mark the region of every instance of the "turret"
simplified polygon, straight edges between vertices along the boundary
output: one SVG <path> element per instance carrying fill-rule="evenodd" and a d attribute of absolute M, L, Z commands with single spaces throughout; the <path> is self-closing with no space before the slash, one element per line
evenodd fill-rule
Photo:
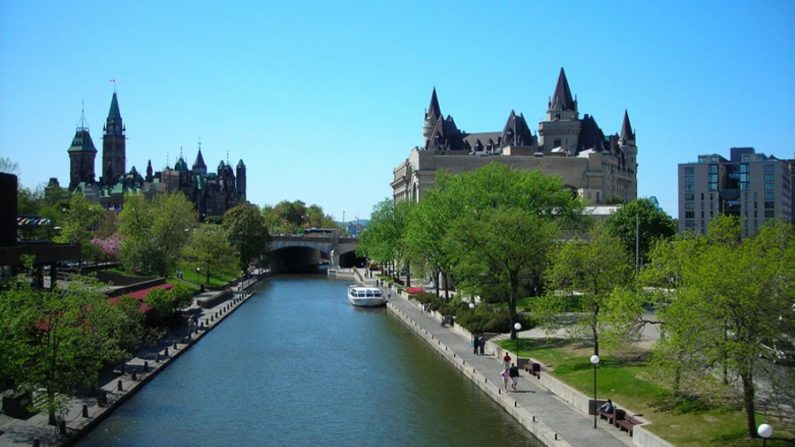
<path fill-rule="evenodd" d="M 442 117 L 436 91 L 434 86 L 429 106 L 425 113 L 423 129 L 423 136 L 427 147 L 427 143 L 431 138 L 433 131 L 441 117 Z"/>
<path fill-rule="evenodd" d="M 241 203 L 246 200 L 246 167 L 242 159 L 238 163 L 236 169 L 236 187 L 238 199 Z"/>
<path fill-rule="evenodd" d="M 539 123 L 539 144 L 545 153 L 558 149 L 570 155 L 577 155 L 578 137 L 580 133 L 581 123 L 578 116 L 577 100 L 573 97 L 563 68 L 561 68 L 555 89 L 548 105 L 547 120 Z"/>
<path fill-rule="evenodd" d="M 202 176 L 207 176 L 207 168 L 203 158 L 200 145 L 199 147 L 196 159 L 193 165 L 192 170 L 194 175 L 199 174 Z"/>

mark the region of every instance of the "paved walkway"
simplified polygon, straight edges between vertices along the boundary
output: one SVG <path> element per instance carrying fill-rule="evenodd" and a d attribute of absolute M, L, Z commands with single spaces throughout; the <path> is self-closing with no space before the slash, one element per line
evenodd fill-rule
<path fill-rule="evenodd" d="M 452 352 L 451 360 L 457 359 L 473 371 L 466 370 L 465 374 L 474 380 L 481 379 L 484 385 L 478 385 L 517 418 L 524 418 L 525 413 L 530 415 L 526 420 L 520 420 L 525 426 L 547 445 L 558 446 L 584 446 L 615 447 L 633 446 L 632 439 L 624 432 L 620 432 L 614 427 L 608 425 L 606 421 L 600 420 L 597 429 L 593 428 L 594 421 L 593 417 L 578 411 L 549 391 L 538 386 L 535 382 L 536 378 L 525 373 L 519 379 L 517 392 L 505 392 L 502 388 L 503 382 L 499 375 L 502 370 L 502 362 L 493 356 L 493 347 L 487 347 L 486 355 L 475 355 L 468 339 L 449 328 L 441 326 L 439 321 L 430 314 L 421 310 L 417 305 L 392 292 L 390 310 L 397 313 L 427 340 L 436 341 L 436 349 Z M 523 412 L 516 412 L 513 408 L 526 410 Z M 542 426 L 537 430 L 532 428 Z"/>

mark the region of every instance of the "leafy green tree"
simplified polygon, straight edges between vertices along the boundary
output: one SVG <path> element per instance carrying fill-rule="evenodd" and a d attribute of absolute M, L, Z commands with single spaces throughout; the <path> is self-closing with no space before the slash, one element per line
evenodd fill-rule
<path fill-rule="evenodd" d="M 337 228 L 338 226 L 332 218 L 324 213 L 323 209 L 317 205 L 313 205 L 307 206 L 303 201 L 297 200 L 292 202 L 284 200 L 273 206 L 265 206 L 262 210 L 262 214 L 268 229 L 272 233 L 297 234 L 307 228 L 315 227 L 320 228 Z"/>
<path fill-rule="evenodd" d="M 144 300 L 145 303 L 153 308 L 155 313 L 160 321 L 163 321 L 173 317 L 175 306 L 173 295 L 163 289 L 158 288 L 150 291 L 146 296 Z"/>
<path fill-rule="evenodd" d="M 236 253 L 231 245 L 227 234 L 222 226 L 211 224 L 203 224 L 192 231 L 189 241 L 182 250 L 182 257 L 189 262 L 196 264 L 204 268 L 206 276 L 205 282 L 209 284 L 211 271 L 227 268 L 236 264 L 237 260 Z"/>
<path fill-rule="evenodd" d="M 643 198 L 626 203 L 606 219 L 608 231 L 613 235 L 621 239 L 625 249 L 628 253 L 637 254 L 639 264 L 648 260 L 649 252 L 657 240 L 668 240 L 677 233 L 677 226 L 675 221 L 649 199 Z"/>
<path fill-rule="evenodd" d="M 81 245 L 81 257 L 84 259 L 98 259 L 101 254 L 97 247 L 91 243 L 91 239 L 100 222 L 105 211 L 102 206 L 85 198 L 82 194 L 77 193 L 72 195 L 68 208 L 65 210 L 61 224 L 61 233 L 55 237 L 55 242 L 77 244 Z"/>
<path fill-rule="evenodd" d="M 166 275 L 174 266 L 182 248 L 190 235 L 190 231 L 196 224 L 196 215 L 192 205 L 181 192 L 156 196 L 152 201 L 147 201 L 140 195 L 125 195 L 124 207 L 117 217 L 117 227 L 122 240 L 119 256 L 125 267 L 137 273 Z"/>
<path fill-rule="evenodd" d="M 229 240 L 236 252 L 242 269 L 247 269 L 250 264 L 266 255 L 271 237 L 265 225 L 265 221 L 256 205 L 248 203 L 243 203 L 232 208 L 225 213 L 223 220 L 223 226 L 227 233 Z"/>
<path fill-rule="evenodd" d="M 741 389 L 749 436 L 754 438 L 756 429 L 755 412 L 756 389 L 755 380 L 760 371 L 760 356 L 766 354 L 764 344 L 781 337 L 790 336 L 794 318 L 792 306 L 795 298 L 795 235 L 790 225 L 774 221 L 765 226 L 755 238 L 740 240 L 741 230 L 736 218 L 721 216 L 712 223 L 706 236 L 689 235 L 687 239 L 695 239 L 700 242 L 676 240 L 674 244 L 689 244 L 688 258 L 683 262 L 679 256 L 653 256 L 654 264 L 650 267 L 674 277 L 677 287 L 668 306 L 661 310 L 663 334 L 655 349 L 656 360 L 662 364 L 680 362 L 681 367 L 673 370 L 678 375 L 691 371 L 694 378 L 707 379 L 719 372 L 730 380 L 737 380 Z"/>
<path fill-rule="evenodd" d="M 68 395 L 72 394 L 81 386 L 95 386 L 103 363 L 121 358 L 121 350 L 117 339 L 113 337 L 113 320 L 114 311 L 106 298 L 97 285 L 74 276 L 67 289 L 57 289 L 51 292 L 30 289 L 26 286 L 20 286 L 16 291 L 6 292 L 0 301 L 11 295 L 19 306 L 17 310 L 24 320 L 22 326 L 25 351 L 11 353 L 16 356 L 11 363 L 15 368 L 11 375 L 23 389 L 33 390 L 44 389 L 45 397 L 43 408 L 49 412 L 50 423 L 55 424 L 55 414 L 67 406 Z M 28 298 L 23 302 L 12 296 L 21 292 Z M 15 369 L 22 364 L 22 369 Z"/>
<path fill-rule="evenodd" d="M 617 305 L 624 299 L 629 298 L 625 292 L 633 281 L 632 263 L 620 240 L 609 233 L 605 225 L 600 223 L 592 227 L 587 239 L 575 238 L 565 241 L 553 255 L 550 267 L 546 275 L 549 292 L 543 300 L 552 312 L 572 311 L 582 316 L 577 323 L 586 330 L 594 343 L 594 354 L 599 355 L 600 336 L 606 313 L 610 312 L 610 305 Z"/>
<path fill-rule="evenodd" d="M 413 222 L 409 225 L 410 246 L 419 254 L 424 241 L 441 251 L 434 261 L 438 265 L 446 263 L 460 281 L 464 291 L 483 295 L 497 282 L 502 291 L 496 298 L 506 302 L 513 322 L 517 319 L 516 306 L 525 286 L 520 278 L 537 285 L 547 256 L 545 240 L 552 240 L 560 230 L 581 221 L 581 202 L 564 187 L 559 178 L 543 175 L 537 171 L 519 171 L 497 161 L 477 170 L 457 175 L 437 174 L 436 185 L 419 204 L 420 211 L 412 216 L 420 216 L 421 224 Z M 506 249 L 514 259 L 507 259 Z"/>
<path fill-rule="evenodd" d="M 371 215 L 371 219 L 367 229 L 361 234 L 357 254 L 365 256 L 381 264 L 401 264 L 405 259 L 405 243 L 404 239 L 408 213 L 411 205 L 407 202 L 394 203 L 392 200 L 386 199 L 375 206 Z"/>

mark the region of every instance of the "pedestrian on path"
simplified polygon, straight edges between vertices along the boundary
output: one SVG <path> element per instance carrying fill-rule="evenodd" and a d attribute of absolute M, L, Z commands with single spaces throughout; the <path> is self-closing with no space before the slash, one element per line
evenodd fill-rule
<path fill-rule="evenodd" d="M 474 336 L 473 339 L 473 352 L 476 356 L 478 353 L 479 342 L 479 338 L 478 336 Z"/>
<path fill-rule="evenodd" d="M 503 358 L 503 368 L 504 370 L 508 370 L 511 364 L 511 357 L 506 350 L 504 357 Z"/>
<path fill-rule="evenodd" d="M 508 371 L 512 384 L 512 390 L 515 391 L 517 390 L 517 384 L 519 375 L 519 371 L 518 367 L 514 364 L 511 364 L 511 365 Z"/>
<path fill-rule="evenodd" d="M 504 388 L 506 392 L 508 389 L 508 382 L 510 378 L 510 376 L 509 369 L 504 369 L 500 374 L 500 375 L 503 379 L 504 383 Z"/>

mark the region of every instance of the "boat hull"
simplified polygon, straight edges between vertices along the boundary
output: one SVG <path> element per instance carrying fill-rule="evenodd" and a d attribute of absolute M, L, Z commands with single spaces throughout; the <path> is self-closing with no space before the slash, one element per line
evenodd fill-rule
<path fill-rule="evenodd" d="M 378 307 L 386 305 L 386 300 L 380 289 L 373 287 L 362 287 L 350 286 L 348 290 L 347 297 L 350 304 L 359 307 Z"/>

